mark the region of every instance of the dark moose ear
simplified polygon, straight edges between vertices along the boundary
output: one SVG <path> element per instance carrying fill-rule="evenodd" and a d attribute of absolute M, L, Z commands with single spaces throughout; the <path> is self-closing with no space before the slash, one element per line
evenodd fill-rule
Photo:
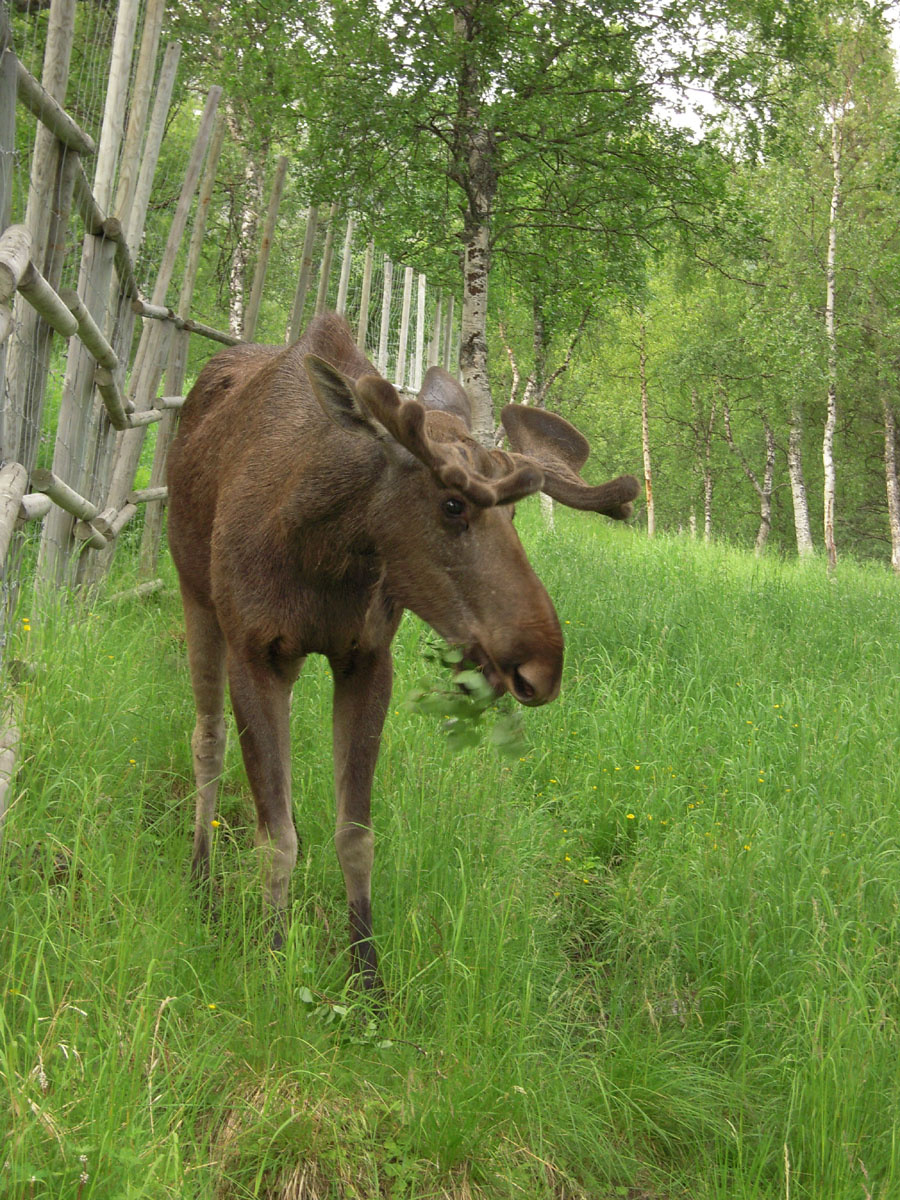
<path fill-rule="evenodd" d="M 501 420 L 511 446 L 518 453 L 529 456 L 539 464 L 544 474 L 544 492 L 564 505 L 578 509 L 596 512 L 623 521 L 633 514 L 633 501 L 639 492 L 639 483 L 633 476 L 625 475 L 596 487 L 588 486 L 579 473 L 591 450 L 586 437 L 565 419 L 544 409 L 512 404 L 502 409 Z"/>
<path fill-rule="evenodd" d="M 313 354 L 306 354 L 303 361 L 315 395 L 326 415 L 342 428 L 350 432 L 367 434 L 374 437 L 380 436 L 381 430 L 374 423 L 369 412 L 359 401 L 355 384 L 325 360 Z"/>

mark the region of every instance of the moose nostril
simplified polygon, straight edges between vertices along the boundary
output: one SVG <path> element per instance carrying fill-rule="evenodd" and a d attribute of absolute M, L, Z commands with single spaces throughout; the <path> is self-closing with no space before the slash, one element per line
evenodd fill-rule
<path fill-rule="evenodd" d="M 507 677 L 510 690 L 519 702 L 529 706 L 538 706 L 553 700 L 559 691 L 562 663 L 560 657 L 552 656 L 534 658 L 511 669 Z"/>
<path fill-rule="evenodd" d="M 535 688 L 522 673 L 519 668 L 515 668 L 512 673 L 512 677 L 514 693 L 519 700 L 526 703 L 530 702 L 534 698 L 535 692 Z"/>

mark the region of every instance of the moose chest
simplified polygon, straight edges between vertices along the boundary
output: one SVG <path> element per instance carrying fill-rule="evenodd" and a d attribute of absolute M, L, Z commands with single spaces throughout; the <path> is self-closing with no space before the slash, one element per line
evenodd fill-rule
<path fill-rule="evenodd" d="M 217 615 L 227 642 L 236 649 L 238 644 L 252 656 L 286 664 L 316 652 L 332 660 L 345 661 L 356 654 L 388 647 L 396 631 L 403 609 L 390 597 L 379 556 L 367 550 L 344 549 L 338 554 L 318 537 L 278 547 L 277 541 L 263 539 L 235 570 L 234 562 L 212 561 L 212 593 Z"/>

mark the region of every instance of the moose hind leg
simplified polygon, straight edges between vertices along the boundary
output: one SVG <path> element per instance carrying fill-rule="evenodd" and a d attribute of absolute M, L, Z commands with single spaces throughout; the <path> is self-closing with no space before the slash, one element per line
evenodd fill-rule
<path fill-rule="evenodd" d="M 371 880 L 374 852 L 374 842 L 370 814 L 372 784 L 383 725 L 391 694 L 392 668 L 389 648 L 366 654 L 358 652 L 345 660 L 332 662 L 334 682 L 333 732 L 336 799 L 336 849 L 344 877 L 349 907 L 351 971 L 367 990 L 380 987 L 373 937 L 371 905 Z"/>
<path fill-rule="evenodd" d="M 193 765 L 197 789 L 196 793 L 192 877 L 200 879 L 208 877 L 211 832 L 226 743 L 224 714 L 225 664 L 224 640 L 214 613 L 183 594 L 189 663 L 197 716 L 191 741 Z"/>

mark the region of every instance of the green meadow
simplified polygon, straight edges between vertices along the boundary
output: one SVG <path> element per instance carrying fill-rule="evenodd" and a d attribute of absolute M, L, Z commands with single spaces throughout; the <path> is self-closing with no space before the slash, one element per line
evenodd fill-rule
<path fill-rule="evenodd" d="M 375 923 L 388 1003 L 373 1009 L 346 982 L 346 903 L 332 843 L 329 676 L 325 660 L 311 660 L 295 691 L 293 784 L 302 855 L 294 880 L 291 930 L 283 955 L 270 952 L 252 842 L 252 806 L 235 739 L 231 735 L 215 835 L 213 902 L 204 904 L 187 881 L 193 806 L 189 745 L 193 716 L 174 572 L 162 593 L 140 600 L 94 599 L 51 611 L 21 604 L 5 655 L 21 661 L 22 745 L 0 856 L 0 1197 L 28 1200 L 451 1198 L 455 1200 L 890 1200 L 900 1194 L 900 754 L 899 582 L 883 569 L 842 562 L 831 579 L 821 563 L 757 559 L 725 546 L 658 538 L 559 509 L 552 535 L 531 501 L 517 518 L 533 562 L 556 602 L 568 640 L 562 696 L 550 707 L 523 713 L 524 744 L 505 756 L 489 743 L 455 751 L 438 716 L 409 711 L 403 697 L 440 672 L 427 655 L 434 636 L 408 615 L 396 640 L 396 689 L 376 779 Z"/>

